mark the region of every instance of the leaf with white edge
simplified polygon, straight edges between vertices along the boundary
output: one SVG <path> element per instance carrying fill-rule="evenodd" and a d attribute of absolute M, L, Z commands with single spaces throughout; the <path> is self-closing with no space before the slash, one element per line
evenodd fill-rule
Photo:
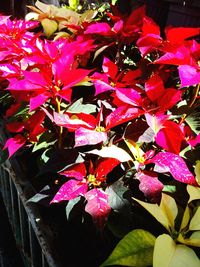
<path fill-rule="evenodd" d="M 111 209 L 111 208 L 108 202 L 108 196 L 103 190 L 96 188 L 94 188 L 86 193 L 85 196 L 87 203 L 85 207 L 85 211 L 89 213 L 92 217 L 95 224 L 101 229 L 102 229 L 109 213 L 110 213 Z"/>
<path fill-rule="evenodd" d="M 189 238 L 185 239 L 187 238 L 183 238 L 182 234 L 179 234 L 178 239 L 177 237 L 177 241 L 183 244 L 190 246 L 200 247 L 200 231 L 194 231 Z"/>
<path fill-rule="evenodd" d="M 153 256 L 153 267 L 186 267 L 190 266 L 195 267 L 199 267 L 200 265 L 200 261 L 194 251 L 190 248 L 184 245 L 176 245 L 176 244 L 170 236 L 166 234 L 162 234 L 164 235 L 161 235 L 156 239 Z"/>
<path fill-rule="evenodd" d="M 199 200 L 200 198 L 200 188 L 198 187 L 193 186 L 189 185 L 187 185 L 187 191 L 190 197 L 188 201 L 188 203 L 192 202 L 194 200 Z"/>
<path fill-rule="evenodd" d="M 196 163 L 194 170 L 196 177 L 195 177 L 198 184 L 199 186 L 200 184 L 200 161 L 199 159 Z"/>
<path fill-rule="evenodd" d="M 133 199 L 149 212 L 152 216 L 168 230 L 170 230 L 169 228 L 169 224 L 168 219 L 165 214 L 160 207 L 156 204 L 147 203 L 139 200 L 135 198 L 133 198 Z"/>
<path fill-rule="evenodd" d="M 132 159 L 130 155 L 124 150 L 123 149 L 118 147 L 114 145 L 110 145 L 112 146 L 104 147 L 100 150 L 95 149 L 87 152 L 85 153 L 94 154 L 95 154 L 102 157 L 114 158 L 122 162 L 132 161 Z"/>
<path fill-rule="evenodd" d="M 174 228 L 174 223 L 178 213 L 178 208 L 174 199 L 170 196 L 166 194 L 162 194 L 162 198 L 161 200 L 160 207 L 163 212 L 168 220 L 168 224 L 173 230 Z"/>
<path fill-rule="evenodd" d="M 113 265 L 131 266 L 134 267 L 142 267 L 151 266 L 152 264 L 153 254 L 153 250 L 156 238 L 150 233 L 144 230 L 140 229 L 136 229 L 128 233 L 117 245 L 111 254 L 106 261 L 102 264 L 99 266 L 101 267 Z"/>
<path fill-rule="evenodd" d="M 180 228 L 180 231 L 184 230 L 187 226 L 189 222 L 190 218 L 190 210 L 188 206 L 186 206 L 183 216 Z"/>
<path fill-rule="evenodd" d="M 42 26 L 47 37 L 47 38 L 49 37 L 57 30 L 58 26 L 57 22 L 53 20 L 46 18 L 44 18 L 41 22 Z"/>
<path fill-rule="evenodd" d="M 189 226 L 189 230 L 200 230 L 200 207 L 198 207 L 195 213 L 190 222 Z"/>

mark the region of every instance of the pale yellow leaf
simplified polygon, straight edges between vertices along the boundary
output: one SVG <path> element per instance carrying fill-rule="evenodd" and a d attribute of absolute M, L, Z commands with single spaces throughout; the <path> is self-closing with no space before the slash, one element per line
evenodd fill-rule
<path fill-rule="evenodd" d="M 179 234 L 179 237 L 178 235 L 177 241 L 186 245 L 191 246 L 200 247 L 200 231 L 194 231 L 190 237 L 191 238 L 184 239 L 182 235 L 183 234 Z"/>
<path fill-rule="evenodd" d="M 156 239 L 156 242 L 154 247 L 153 262 L 153 267 L 200 267 L 200 260 L 192 249 L 184 245 L 177 245 L 169 235 L 163 234 Z"/>
<path fill-rule="evenodd" d="M 200 230 L 200 207 L 198 207 L 195 213 L 190 222 L 189 227 L 190 230 Z"/>
<path fill-rule="evenodd" d="M 192 202 L 191 201 L 200 199 L 200 188 L 198 187 L 193 186 L 191 185 L 187 185 L 187 191 L 190 197 L 188 203 Z"/>
<path fill-rule="evenodd" d="M 47 37 L 50 37 L 57 29 L 58 25 L 56 21 L 46 18 L 42 20 L 41 23 L 43 27 L 45 33 Z"/>
<path fill-rule="evenodd" d="M 188 206 L 186 206 L 186 208 L 184 212 L 180 228 L 180 231 L 184 229 L 188 224 L 190 219 L 190 210 Z"/>
<path fill-rule="evenodd" d="M 147 203 L 139 200 L 135 198 L 132 198 L 137 202 L 151 214 L 156 220 L 160 223 L 169 231 L 170 231 L 168 220 L 168 219 L 165 214 L 160 207 L 156 204 Z"/>
<path fill-rule="evenodd" d="M 170 229 L 174 229 L 174 222 L 176 218 L 178 213 L 178 209 L 175 201 L 172 197 L 166 194 L 162 194 L 162 198 L 161 200 L 160 207 L 168 221 L 168 225 L 172 228 Z"/>
<path fill-rule="evenodd" d="M 200 161 L 199 159 L 196 163 L 194 170 L 196 177 L 195 177 L 198 184 L 200 185 Z"/>

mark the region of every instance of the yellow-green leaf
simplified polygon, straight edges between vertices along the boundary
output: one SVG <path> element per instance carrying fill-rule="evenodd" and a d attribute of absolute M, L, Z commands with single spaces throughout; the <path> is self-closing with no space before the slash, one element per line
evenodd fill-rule
<path fill-rule="evenodd" d="M 189 185 L 187 185 L 187 191 L 190 197 L 188 203 L 192 202 L 191 201 L 200 199 L 200 188 L 198 187 L 193 186 Z"/>
<path fill-rule="evenodd" d="M 50 37 L 57 29 L 58 25 L 56 21 L 46 18 L 42 20 L 41 23 L 43 27 L 45 33 L 47 37 Z"/>
<path fill-rule="evenodd" d="M 183 238 L 182 234 L 179 234 L 179 235 L 177 239 L 178 242 L 185 244 L 189 246 L 191 246 L 200 247 L 200 231 L 194 231 L 190 237 L 186 239 Z"/>
<path fill-rule="evenodd" d="M 79 4 L 79 0 L 68 0 L 69 7 L 75 10 L 76 10 Z"/>
<path fill-rule="evenodd" d="M 195 177 L 198 184 L 200 185 L 200 161 L 199 159 L 196 163 L 194 170 L 196 177 Z"/>
<path fill-rule="evenodd" d="M 178 209 L 175 201 L 172 197 L 166 194 L 162 194 L 162 198 L 161 200 L 160 207 L 168 221 L 168 225 L 173 229 L 174 229 L 174 222 L 176 218 L 178 213 Z"/>
<path fill-rule="evenodd" d="M 140 229 L 136 229 L 127 234 L 117 245 L 111 254 L 108 258 L 100 267 L 108 266 L 113 265 L 132 266 L 133 267 L 144 267 L 152 265 L 153 254 L 153 250 L 156 238 L 150 233 L 144 230 Z"/>
<path fill-rule="evenodd" d="M 186 208 L 184 212 L 180 228 L 180 232 L 181 231 L 188 225 L 190 218 L 190 210 L 188 206 L 186 206 Z"/>
<path fill-rule="evenodd" d="M 190 222 L 189 229 L 192 230 L 200 230 L 200 207 L 198 207 L 195 213 Z"/>
<path fill-rule="evenodd" d="M 177 245 L 169 235 L 165 234 L 159 236 L 156 240 L 154 249 L 153 260 L 153 267 L 190 267 L 188 266 L 195 267 L 199 267 L 200 265 L 200 261 L 194 251 L 190 248 L 184 245 Z"/>
<path fill-rule="evenodd" d="M 147 203 L 139 200 L 135 198 L 132 198 L 137 202 L 151 214 L 156 220 L 160 223 L 168 230 L 170 230 L 169 226 L 168 219 L 166 216 L 166 215 L 158 205 L 156 204 Z"/>

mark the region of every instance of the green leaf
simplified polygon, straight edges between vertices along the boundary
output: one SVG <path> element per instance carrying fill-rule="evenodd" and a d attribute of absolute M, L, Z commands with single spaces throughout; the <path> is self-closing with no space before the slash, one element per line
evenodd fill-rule
<path fill-rule="evenodd" d="M 55 144 L 56 140 L 53 140 L 53 134 L 51 133 L 46 132 L 42 134 L 39 138 L 38 142 L 34 144 L 34 146 L 32 152 L 35 152 L 41 149 L 44 149 L 49 147 Z"/>
<path fill-rule="evenodd" d="M 112 0 L 112 5 L 115 5 L 116 4 L 118 0 Z"/>
<path fill-rule="evenodd" d="M 0 165 L 4 163 L 8 158 L 9 154 L 7 149 L 3 149 L 5 150 L 1 149 L 0 152 Z"/>
<path fill-rule="evenodd" d="M 57 22 L 53 20 L 46 18 L 44 18 L 41 22 L 42 25 L 45 33 L 48 39 L 56 30 L 57 30 L 58 26 Z"/>
<path fill-rule="evenodd" d="M 137 202 L 151 214 L 157 221 L 163 225 L 166 229 L 170 231 L 168 219 L 166 216 L 166 215 L 162 210 L 157 204 L 153 204 L 144 202 L 134 198 L 133 199 Z"/>
<path fill-rule="evenodd" d="M 187 116 L 185 120 L 192 130 L 193 131 L 197 134 L 199 134 L 200 132 L 200 112 L 194 112 L 192 113 L 188 116 Z"/>
<path fill-rule="evenodd" d="M 73 211 L 76 207 L 77 204 L 81 201 L 81 197 L 79 196 L 75 198 L 68 201 L 66 208 L 66 214 L 67 220 L 70 220 L 73 216 Z"/>
<path fill-rule="evenodd" d="M 152 265 L 153 253 L 154 244 L 156 239 L 152 234 L 144 230 L 140 229 L 136 229 L 127 234 L 117 245 L 111 254 L 108 258 L 100 267 L 114 265 L 130 266 L 135 267 L 145 267 L 151 265 Z"/>
<path fill-rule="evenodd" d="M 68 0 L 69 7 L 74 10 L 76 10 L 79 4 L 79 0 Z"/>
<path fill-rule="evenodd" d="M 129 191 L 128 190 L 127 187 L 125 187 L 122 181 L 119 180 L 117 181 L 108 187 L 107 188 L 105 192 L 107 193 L 108 197 L 108 201 L 111 208 L 119 212 L 126 213 L 130 211 L 130 204 L 128 200 L 124 197 L 125 193 Z"/>
<path fill-rule="evenodd" d="M 69 107 L 67 110 L 67 112 L 76 113 L 80 113 L 82 112 L 88 114 L 95 113 L 97 108 L 96 105 L 90 104 L 83 104 L 83 98 L 80 98 L 71 105 Z"/>
<path fill-rule="evenodd" d="M 190 197 L 188 201 L 188 203 L 192 202 L 194 200 L 199 200 L 200 198 L 200 188 L 198 187 L 193 186 L 189 185 L 187 185 L 187 191 Z"/>
<path fill-rule="evenodd" d="M 198 207 L 195 213 L 190 222 L 189 229 L 192 230 L 200 230 L 200 207 Z"/>
<path fill-rule="evenodd" d="M 174 222 L 176 218 L 178 213 L 178 209 L 175 201 L 172 197 L 166 194 L 162 194 L 162 198 L 161 200 L 160 207 L 163 212 L 168 220 L 168 224 L 173 230 L 174 228 Z"/>
<path fill-rule="evenodd" d="M 153 267 L 189 267 L 187 266 L 195 267 L 199 267 L 200 265 L 200 261 L 194 251 L 190 248 L 184 245 L 176 245 L 176 244 L 170 236 L 166 234 L 162 234 L 164 235 L 161 235 L 156 239 L 153 256 Z"/>

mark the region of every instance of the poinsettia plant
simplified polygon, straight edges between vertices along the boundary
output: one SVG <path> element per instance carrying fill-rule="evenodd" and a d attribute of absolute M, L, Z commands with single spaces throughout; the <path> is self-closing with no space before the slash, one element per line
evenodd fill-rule
<path fill-rule="evenodd" d="M 106 226 L 121 239 L 128 230 L 123 231 L 118 224 L 117 231 L 112 218 L 121 214 L 127 219 L 144 208 L 148 210 L 166 229 L 170 235 L 159 236 L 155 245 L 153 266 L 161 266 L 157 254 L 159 244 L 168 244 L 173 251 L 174 242 L 199 246 L 199 241 L 192 243 L 188 241 L 188 231 L 199 230 L 199 228 L 188 228 L 189 218 L 188 194 L 186 190 L 187 185 L 198 191 L 200 182 L 199 173 L 200 114 L 199 105 L 200 73 L 200 45 L 199 40 L 200 28 L 168 27 L 162 32 L 159 27 L 145 12 L 145 6 L 140 6 L 125 14 L 120 12 L 116 1 L 101 4 L 97 3 L 91 5 L 77 1 L 69 1 L 69 5 L 57 7 L 36 1 L 36 7 L 29 7 L 32 11 L 25 20 L 17 20 L 10 17 L 1 15 L 0 26 L 0 54 L 1 96 L 2 116 L 10 136 L 2 146 L 1 156 L 7 153 L 9 158 L 19 155 L 24 151 L 28 151 L 39 158 L 38 172 L 49 174 L 57 193 L 50 195 L 49 204 L 57 206 L 59 202 L 66 203 L 67 217 L 80 204 L 84 203 L 85 212 L 90 214 L 97 227 L 102 231 Z M 140 256 L 123 260 L 124 255 L 116 261 L 118 251 L 101 266 L 111 265 L 148 266 L 152 264 L 153 250 L 156 237 L 144 230 L 134 230 L 125 242 L 136 240 L 131 246 L 136 249 L 128 252 Z M 180 226 L 176 228 L 174 222 L 178 216 L 176 201 L 180 203 L 180 209 L 186 209 Z M 142 243 L 147 248 L 145 261 L 137 249 Z M 196 258 L 193 266 L 199 266 L 200 260 Z M 191 250 L 186 249 L 187 255 L 192 254 Z M 172 203 L 167 208 L 166 200 Z M 182 189 L 182 196 L 176 193 Z M 119 250 L 124 246 L 120 241 Z M 198 216 L 198 208 L 193 218 Z M 185 252 L 182 246 L 180 251 Z"/>

